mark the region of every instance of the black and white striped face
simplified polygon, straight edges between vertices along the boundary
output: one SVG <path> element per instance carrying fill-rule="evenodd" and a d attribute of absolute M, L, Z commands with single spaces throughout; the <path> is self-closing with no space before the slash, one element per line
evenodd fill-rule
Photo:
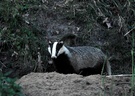
<path fill-rule="evenodd" d="M 50 54 L 52 59 L 53 58 L 57 58 L 58 56 L 66 51 L 65 48 L 64 44 L 63 46 L 63 41 L 51 43 L 53 42 L 49 41 L 48 51 Z"/>

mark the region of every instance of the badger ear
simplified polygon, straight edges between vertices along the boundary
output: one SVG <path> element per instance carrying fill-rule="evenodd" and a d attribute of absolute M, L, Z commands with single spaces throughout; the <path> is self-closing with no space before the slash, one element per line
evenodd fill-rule
<path fill-rule="evenodd" d="M 50 46 L 52 43 L 53 42 L 49 40 L 48 42 Z"/>
<path fill-rule="evenodd" d="M 65 43 L 62 41 L 60 41 L 59 44 L 63 45 Z"/>

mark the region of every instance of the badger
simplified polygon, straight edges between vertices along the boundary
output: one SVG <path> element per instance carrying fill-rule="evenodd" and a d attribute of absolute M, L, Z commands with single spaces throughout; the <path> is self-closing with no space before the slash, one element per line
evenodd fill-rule
<path fill-rule="evenodd" d="M 108 60 L 106 60 L 106 55 L 99 49 L 94 47 L 86 46 L 81 46 L 73 47 L 65 46 L 63 41 L 55 42 L 53 42 L 49 41 L 48 47 L 48 51 L 53 62 L 55 66 L 56 70 L 56 72 L 66 74 L 74 73 L 79 74 L 85 76 L 91 75 L 94 74 L 101 74 L 103 69 L 109 75 L 111 75 L 111 68 L 110 64 Z"/>

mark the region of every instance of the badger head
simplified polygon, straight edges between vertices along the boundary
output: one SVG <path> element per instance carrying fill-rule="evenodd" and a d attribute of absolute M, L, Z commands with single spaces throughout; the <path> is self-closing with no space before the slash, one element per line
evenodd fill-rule
<path fill-rule="evenodd" d="M 63 41 L 57 42 L 53 42 L 53 44 L 50 40 L 49 42 L 48 51 L 50 54 L 52 59 L 55 59 L 60 55 L 64 53 L 68 55 L 69 55 L 69 50 L 64 46 Z"/>

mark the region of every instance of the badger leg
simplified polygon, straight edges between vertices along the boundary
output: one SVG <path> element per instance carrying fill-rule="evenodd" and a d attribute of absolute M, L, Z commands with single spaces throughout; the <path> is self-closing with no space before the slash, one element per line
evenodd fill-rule
<path fill-rule="evenodd" d="M 113 74 L 111 72 L 111 66 L 109 61 L 107 59 L 106 68 L 108 75 L 109 75 Z"/>

